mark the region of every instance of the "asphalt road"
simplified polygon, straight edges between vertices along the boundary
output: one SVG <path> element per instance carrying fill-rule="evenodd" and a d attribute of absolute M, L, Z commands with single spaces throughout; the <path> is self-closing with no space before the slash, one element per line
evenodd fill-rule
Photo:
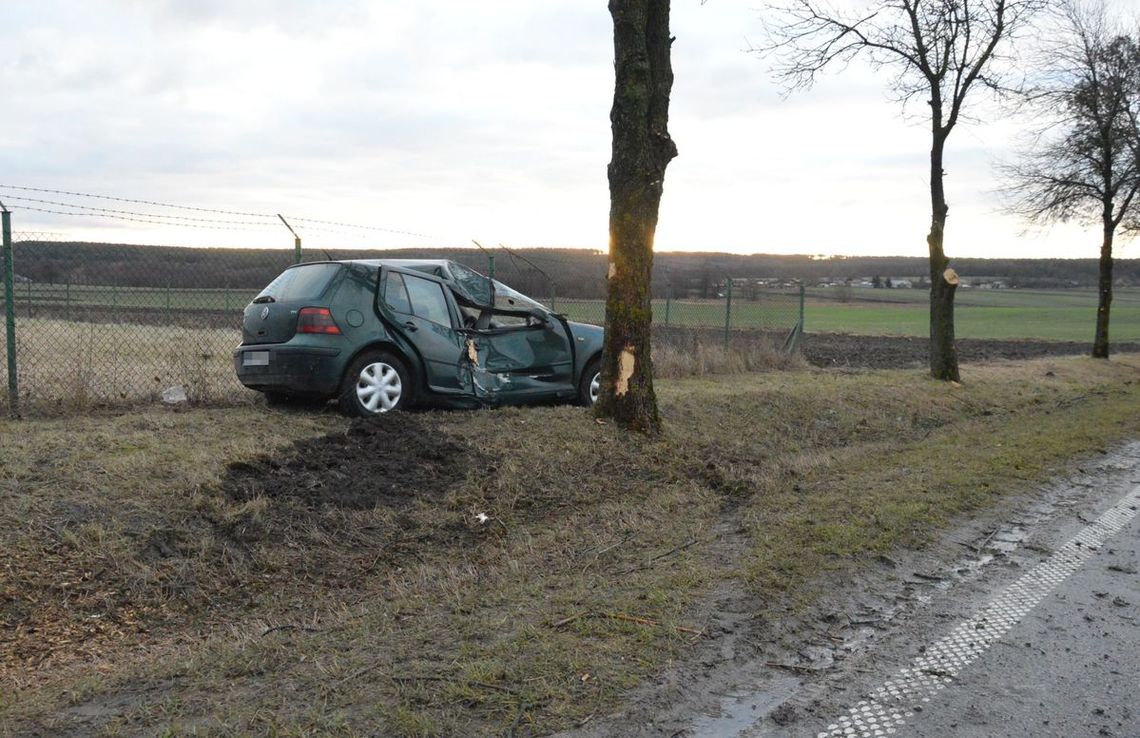
<path fill-rule="evenodd" d="M 967 618 L 951 620 L 955 624 L 927 644 L 916 646 L 917 656 L 833 720 L 804 734 L 825 738 L 876 738 L 889 735 L 904 738 L 943 738 L 949 736 L 1064 738 L 1087 736 L 1140 737 L 1140 577 L 1136 576 L 1140 565 L 1140 486 L 1134 488 L 1050 555 L 1016 579 L 987 594 Z"/>
<path fill-rule="evenodd" d="M 1108 538 L 1087 560 L 972 663 L 902 726 L 895 735 L 919 738 L 941 738 L 947 736 L 1060 737 L 1095 736 L 1140 737 L 1140 578 L 1140 516 L 1134 516 L 1122 531 Z"/>

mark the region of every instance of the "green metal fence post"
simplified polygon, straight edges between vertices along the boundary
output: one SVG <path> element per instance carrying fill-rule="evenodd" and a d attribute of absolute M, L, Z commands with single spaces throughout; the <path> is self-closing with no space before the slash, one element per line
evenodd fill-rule
<path fill-rule="evenodd" d="M 0 202 L 0 216 L 2 216 L 2 238 L 5 297 L 5 319 L 9 409 L 12 416 L 18 416 L 19 404 L 16 351 L 13 248 L 12 250 L 10 212 Z"/>
<path fill-rule="evenodd" d="M 794 351 L 798 343 L 802 339 L 805 322 L 805 288 L 802 282 L 799 286 L 799 316 L 798 321 L 793 327 L 786 339 L 784 345 L 784 352 L 787 353 Z"/>
<path fill-rule="evenodd" d="M 752 288 L 755 299 L 754 314 L 756 317 L 756 323 L 753 327 L 763 332 L 765 324 L 765 313 L 763 307 L 764 303 L 763 300 L 764 294 L 762 289 Z"/>
<path fill-rule="evenodd" d="M 671 303 L 672 293 L 671 280 L 666 285 L 666 295 L 665 314 L 664 323 L 666 328 L 668 328 L 670 324 Z"/>
<path fill-rule="evenodd" d="M 281 214 L 278 214 L 279 219 L 294 236 L 294 263 L 297 264 L 301 263 L 302 257 L 302 244 L 300 236 L 294 231 L 290 225 Z"/>
<path fill-rule="evenodd" d="M 495 257 L 488 253 L 488 286 L 491 304 L 494 305 L 495 301 L 494 281 L 495 277 Z"/>
<path fill-rule="evenodd" d="M 802 282 L 799 287 L 799 333 L 802 337 L 805 329 L 805 288 Z"/>
<path fill-rule="evenodd" d="M 729 348 L 730 339 L 731 321 L 732 292 L 733 279 L 730 277 L 726 279 L 726 304 L 725 321 L 724 346 L 726 350 Z"/>

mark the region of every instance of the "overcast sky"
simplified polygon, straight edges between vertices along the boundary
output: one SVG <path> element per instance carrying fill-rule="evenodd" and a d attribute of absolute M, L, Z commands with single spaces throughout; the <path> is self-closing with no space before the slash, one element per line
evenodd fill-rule
<path fill-rule="evenodd" d="M 490 244 L 607 248 L 609 111 L 613 93 L 612 28 L 604 0 L 60 0 L 4 1 L 0 29 L 0 183 L 228 210 L 368 225 L 405 234 L 299 222 L 307 247 L 363 247 Z M 828 75 L 813 89 L 784 98 L 761 59 L 745 50 L 763 39 L 759 0 L 673 0 L 674 70 L 670 128 L 680 152 L 667 171 L 656 250 L 831 254 L 924 255 L 929 213 L 927 181 L 928 134 L 920 118 L 907 119 L 885 93 L 885 78 L 859 67 Z M 951 256 L 1095 257 L 1099 243 L 1096 230 L 1067 226 L 1026 233 L 1018 220 L 1001 214 L 992 162 L 1005 156 L 1023 122 L 1005 120 L 996 124 L 964 123 L 950 136 L 946 181 L 951 207 L 946 247 Z M 181 245 L 291 245 L 281 222 L 0 188 L 0 198 L 13 210 L 15 232 L 48 231 L 58 238 Z M 26 209 L 75 210 L 19 197 L 128 211 L 248 222 L 256 225 L 216 224 L 211 229 L 160 226 L 106 218 L 50 215 Z M 1135 258 L 1136 247 L 1122 243 L 1118 255 Z M 1140 0 L 1117 0 L 1120 7 L 1136 7 Z"/>

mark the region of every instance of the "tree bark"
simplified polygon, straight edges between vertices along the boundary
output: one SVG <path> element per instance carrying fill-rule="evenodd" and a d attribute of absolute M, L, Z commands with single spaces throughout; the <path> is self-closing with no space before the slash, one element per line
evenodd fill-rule
<path fill-rule="evenodd" d="M 1112 249 L 1115 229 L 1110 204 L 1105 213 L 1102 245 L 1099 262 L 1098 303 L 1095 333 L 1092 351 L 1092 358 L 1109 359 L 1109 318 L 1112 299 L 1113 262 Z"/>
<path fill-rule="evenodd" d="M 956 349 L 954 323 L 954 299 L 959 280 L 953 269 L 949 268 L 949 260 L 944 253 L 944 233 L 948 212 L 944 187 L 943 155 L 946 135 L 941 131 L 941 121 L 936 111 L 934 118 L 933 142 L 931 152 L 931 177 L 930 181 L 932 210 L 931 228 L 927 237 L 930 265 L 930 371 L 933 378 L 945 381 L 960 381 L 958 358 Z"/>
<path fill-rule="evenodd" d="M 659 432 L 661 427 L 652 380 L 650 333 L 652 315 L 650 290 L 654 239 L 666 166 L 678 153 L 667 129 L 669 97 L 673 80 L 670 57 L 669 0 L 610 0 L 609 9 L 614 23 L 615 91 L 611 114 L 612 156 L 608 171 L 611 205 L 609 220 L 610 252 L 601 391 L 595 411 L 599 417 L 610 417 L 623 428 L 650 433 Z"/>

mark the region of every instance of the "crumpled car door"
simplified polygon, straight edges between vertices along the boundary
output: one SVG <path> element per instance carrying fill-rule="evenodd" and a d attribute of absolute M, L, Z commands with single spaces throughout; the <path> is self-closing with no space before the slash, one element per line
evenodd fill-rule
<path fill-rule="evenodd" d="M 469 366 L 472 393 L 479 399 L 493 403 L 513 403 L 573 392 L 573 350 L 568 329 L 562 321 L 550 317 L 544 320 L 533 317 L 526 323 L 466 331 L 467 345 L 464 359 Z"/>

